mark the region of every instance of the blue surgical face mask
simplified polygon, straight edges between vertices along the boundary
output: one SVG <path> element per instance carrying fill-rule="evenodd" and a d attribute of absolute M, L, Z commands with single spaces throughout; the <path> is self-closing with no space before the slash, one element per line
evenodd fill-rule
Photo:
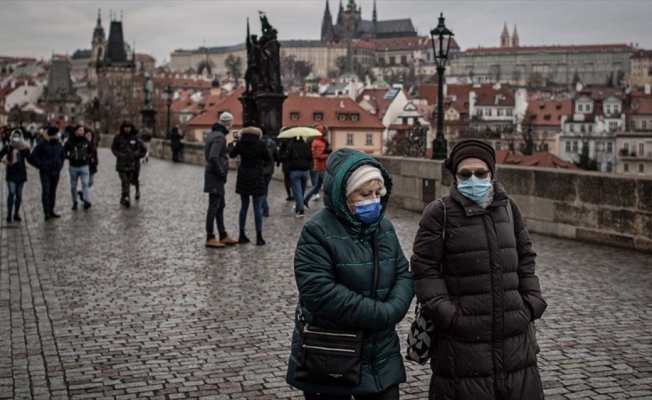
<path fill-rule="evenodd" d="M 482 179 L 477 178 L 475 175 L 472 175 L 470 179 L 458 181 L 457 188 L 459 192 L 467 198 L 473 201 L 478 204 L 483 200 L 490 189 L 493 185 L 490 180 L 490 178 Z"/>
<path fill-rule="evenodd" d="M 60 140 L 62 136 L 61 133 L 57 133 L 55 137 L 57 140 Z"/>
<path fill-rule="evenodd" d="M 374 199 L 357 202 L 355 204 L 355 216 L 357 220 L 364 224 L 371 224 L 377 221 L 380 216 L 382 210 L 382 206 L 379 198 Z"/>

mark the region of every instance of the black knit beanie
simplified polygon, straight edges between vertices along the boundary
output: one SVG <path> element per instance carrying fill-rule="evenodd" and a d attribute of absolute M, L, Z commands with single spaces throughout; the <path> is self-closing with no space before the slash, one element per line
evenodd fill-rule
<path fill-rule="evenodd" d="M 495 165 L 496 161 L 495 152 L 492 146 L 486 141 L 478 139 L 463 139 L 454 146 L 448 158 L 445 162 L 445 166 L 454 176 L 457 172 L 458 165 L 465 159 L 470 158 L 476 158 L 485 162 L 490 170 L 492 179 L 495 179 Z"/>

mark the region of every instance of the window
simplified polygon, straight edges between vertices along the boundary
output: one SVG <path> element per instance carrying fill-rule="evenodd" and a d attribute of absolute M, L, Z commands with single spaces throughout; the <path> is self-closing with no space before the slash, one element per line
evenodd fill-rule
<path fill-rule="evenodd" d="M 568 153 L 571 152 L 571 143 L 570 141 L 566 141 L 565 151 Z"/>
<path fill-rule="evenodd" d="M 623 147 L 625 151 L 626 150 L 628 153 L 629 151 L 629 143 L 625 142 L 627 143 L 624 143 Z"/>
<path fill-rule="evenodd" d="M 630 130 L 634 131 L 636 128 L 636 124 L 634 120 L 633 120 L 631 121 L 630 122 Z"/>
<path fill-rule="evenodd" d="M 543 152 L 549 152 L 549 147 L 548 143 L 544 143 L 543 146 Z"/>
<path fill-rule="evenodd" d="M 351 114 L 351 121 L 359 121 L 359 114 Z"/>
<path fill-rule="evenodd" d="M 478 116 L 482 116 L 483 114 L 483 109 L 479 108 L 478 108 L 476 112 L 477 117 Z"/>
<path fill-rule="evenodd" d="M 513 113 L 512 109 L 507 109 L 506 112 L 506 116 L 512 116 L 513 114 Z"/>
<path fill-rule="evenodd" d="M 292 113 L 291 114 L 291 120 L 293 121 L 297 121 L 299 118 L 299 113 L 294 112 Z"/>
<path fill-rule="evenodd" d="M 643 173 L 645 172 L 644 169 L 644 165 L 643 163 L 639 163 L 638 168 L 639 166 L 638 171 L 639 173 Z"/>
<path fill-rule="evenodd" d="M 578 112 L 582 112 L 583 110 L 583 105 L 581 104 L 579 104 L 577 108 L 578 108 Z"/>
<path fill-rule="evenodd" d="M 74 114 L 75 113 L 75 109 L 73 106 L 71 109 L 71 113 Z"/>
<path fill-rule="evenodd" d="M 502 109 L 498 109 L 497 112 L 497 116 L 503 116 L 504 112 Z"/>
<path fill-rule="evenodd" d="M 638 148 L 638 154 L 639 156 L 643 156 L 644 154 L 644 147 L 645 147 L 644 143 L 639 143 Z"/>
<path fill-rule="evenodd" d="M 569 124 L 569 132 L 574 132 L 574 126 L 573 124 Z"/>
<path fill-rule="evenodd" d="M 366 145 L 369 146 L 373 146 L 373 134 L 366 134 Z"/>
<path fill-rule="evenodd" d="M 389 64 L 392 66 L 396 64 L 396 61 L 395 56 L 390 56 L 389 60 Z"/>
<path fill-rule="evenodd" d="M 486 108 L 488 109 L 485 109 L 485 116 L 492 116 L 492 110 L 490 108 Z"/>
<path fill-rule="evenodd" d="M 341 121 L 346 121 L 346 114 L 339 114 L 338 118 L 340 122 Z"/>
<path fill-rule="evenodd" d="M 611 114 L 611 107 L 610 105 L 606 105 L 606 114 Z"/>
<path fill-rule="evenodd" d="M 572 150 L 573 152 L 577 152 L 579 151 L 578 148 L 578 143 L 577 141 L 573 141 L 572 144 Z"/>
<path fill-rule="evenodd" d="M 612 131 L 612 132 L 617 130 L 618 129 L 618 125 L 617 122 L 609 122 L 609 130 Z"/>
<path fill-rule="evenodd" d="M 580 129 L 581 132 L 584 133 L 586 132 L 586 128 L 585 124 L 581 124 Z"/>
<path fill-rule="evenodd" d="M 596 143 L 596 151 L 601 152 L 605 151 L 604 150 L 604 144 L 603 142 L 600 142 Z"/>
<path fill-rule="evenodd" d="M 317 121 L 322 121 L 323 119 L 323 114 L 321 113 L 315 113 L 314 116 L 314 120 Z"/>
<path fill-rule="evenodd" d="M 642 130 L 646 130 L 647 128 L 647 121 L 643 120 L 642 122 L 641 120 L 641 128 Z"/>
<path fill-rule="evenodd" d="M 352 133 L 348 133 L 347 135 L 347 139 L 346 143 L 349 147 L 350 146 L 354 145 L 354 135 Z"/>
<path fill-rule="evenodd" d="M 613 143 L 611 142 L 607 142 L 607 153 L 612 153 L 613 151 Z"/>
<path fill-rule="evenodd" d="M 497 141 L 496 143 L 495 141 L 495 150 L 501 150 L 501 142 Z"/>
<path fill-rule="evenodd" d="M 612 172 L 613 170 L 613 166 L 611 162 L 607 162 L 607 169 L 606 167 L 607 171 L 605 172 Z"/>
<path fill-rule="evenodd" d="M 624 163 L 623 169 L 624 167 L 624 172 L 629 172 L 629 165 L 628 163 Z"/>
<path fill-rule="evenodd" d="M 407 64 L 407 56 L 403 55 L 405 56 L 401 56 L 401 64 L 403 65 Z"/>

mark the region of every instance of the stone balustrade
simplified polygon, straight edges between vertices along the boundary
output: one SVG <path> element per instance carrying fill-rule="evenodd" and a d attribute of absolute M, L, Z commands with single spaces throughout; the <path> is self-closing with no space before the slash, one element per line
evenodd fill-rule
<path fill-rule="evenodd" d="M 496 172 L 497 178 L 515 200 L 527 220 L 529 230 L 536 233 L 594 243 L 652 252 L 652 178 L 578 171 L 499 165 Z M 432 201 L 448 194 L 453 178 L 440 161 L 398 157 L 380 156 L 379 160 L 393 177 L 394 187 L 392 198 L 393 206 L 420 212 Z M 180 158 L 182 162 L 205 166 L 202 144 L 186 142 Z M 172 159 L 169 142 L 154 138 L 149 145 L 151 157 Z M 102 146 L 109 147 L 113 136 L 105 135 L 102 139 Z M 274 178 L 283 180 L 281 170 L 277 168 Z M 231 167 L 235 168 L 238 162 L 232 161 Z"/>

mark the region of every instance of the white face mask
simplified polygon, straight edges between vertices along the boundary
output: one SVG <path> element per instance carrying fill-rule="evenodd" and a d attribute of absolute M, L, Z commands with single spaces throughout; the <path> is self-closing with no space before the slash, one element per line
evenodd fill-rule
<path fill-rule="evenodd" d="M 20 142 L 21 139 L 19 137 L 15 137 L 11 139 L 13 140 L 11 141 L 16 142 Z"/>

